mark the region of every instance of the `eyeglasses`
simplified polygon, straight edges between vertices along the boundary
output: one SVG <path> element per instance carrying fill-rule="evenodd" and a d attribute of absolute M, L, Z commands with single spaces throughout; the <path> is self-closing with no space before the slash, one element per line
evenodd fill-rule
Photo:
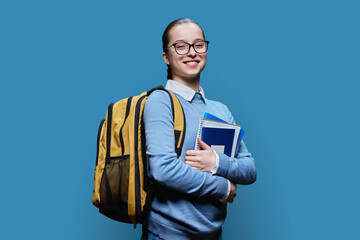
<path fill-rule="evenodd" d="M 191 47 L 193 47 L 196 53 L 201 54 L 206 53 L 208 48 L 209 41 L 198 41 L 192 44 L 185 42 L 179 42 L 175 43 L 168 47 L 168 49 L 173 46 L 174 47 L 177 54 L 180 55 L 185 55 L 189 53 Z"/>

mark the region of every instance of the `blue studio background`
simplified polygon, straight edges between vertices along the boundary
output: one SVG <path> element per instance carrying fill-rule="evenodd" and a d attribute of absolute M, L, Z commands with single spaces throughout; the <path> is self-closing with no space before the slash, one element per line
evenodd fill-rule
<path fill-rule="evenodd" d="M 2 239 L 139 239 L 142 228 L 109 220 L 100 214 L 91 202 L 96 149 L 96 135 L 99 122 L 104 116 L 108 104 L 166 82 L 166 67 L 162 59 L 161 34 L 169 22 L 181 17 L 189 17 L 199 22 L 210 41 L 207 66 L 202 75 L 202 84 L 209 99 L 220 100 L 228 106 L 238 123 L 246 130 L 245 141 L 257 164 L 259 180 L 251 186 L 239 186 L 235 203 L 228 205 L 228 216 L 224 226 L 224 239 L 278 240 L 301 239 L 360 239 L 359 221 L 360 213 L 359 205 L 360 197 L 358 174 L 360 165 L 358 156 L 360 112 L 359 108 L 360 20 L 358 1 L 313 0 L 291 1 L 287 0 L 223 1 L 97 1 L 1 0 L 0 5 L 0 65 L 1 147 L 0 202 L 1 206 L 0 225 Z"/>

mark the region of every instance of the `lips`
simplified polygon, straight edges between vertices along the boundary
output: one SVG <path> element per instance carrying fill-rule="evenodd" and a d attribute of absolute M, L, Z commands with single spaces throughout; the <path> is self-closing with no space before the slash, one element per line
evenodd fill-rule
<path fill-rule="evenodd" d="M 189 66 L 195 66 L 201 61 L 197 60 L 187 60 L 189 61 L 184 61 L 184 65 L 185 64 Z"/>

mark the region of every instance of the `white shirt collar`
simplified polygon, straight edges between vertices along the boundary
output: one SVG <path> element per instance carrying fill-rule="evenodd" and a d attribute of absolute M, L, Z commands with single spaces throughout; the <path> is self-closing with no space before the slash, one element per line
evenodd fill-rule
<path fill-rule="evenodd" d="M 165 89 L 169 90 L 181 96 L 186 100 L 190 102 L 191 102 L 197 92 L 193 90 L 193 89 L 179 82 L 172 80 L 169 79 L 167 82 Z M 199 92 L 203 99 L 206 104 L 205 96 L 204 92 L 201 86 L 199 86 Z"/>

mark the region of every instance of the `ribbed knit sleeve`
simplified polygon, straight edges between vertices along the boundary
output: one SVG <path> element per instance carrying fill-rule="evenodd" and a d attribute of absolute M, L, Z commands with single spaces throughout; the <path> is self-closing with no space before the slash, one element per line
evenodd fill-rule
<path fill-rule="evenodd" d="M 219 166 L 216 174 L 224 177 L 235 183 L 240 184 L 250 184 L 256 181 L 257 177 L 257 173 L 255 163 L 244 142 L 242 141 L 238 151 L 235 156 L 235 158 L 228 157 L 228 156 L 219 152 Z M 236 124 L 233 117 L 231 113 L 225 105 L 222 105 L 228 117 L 228 121 L 232 124 Z"/>

